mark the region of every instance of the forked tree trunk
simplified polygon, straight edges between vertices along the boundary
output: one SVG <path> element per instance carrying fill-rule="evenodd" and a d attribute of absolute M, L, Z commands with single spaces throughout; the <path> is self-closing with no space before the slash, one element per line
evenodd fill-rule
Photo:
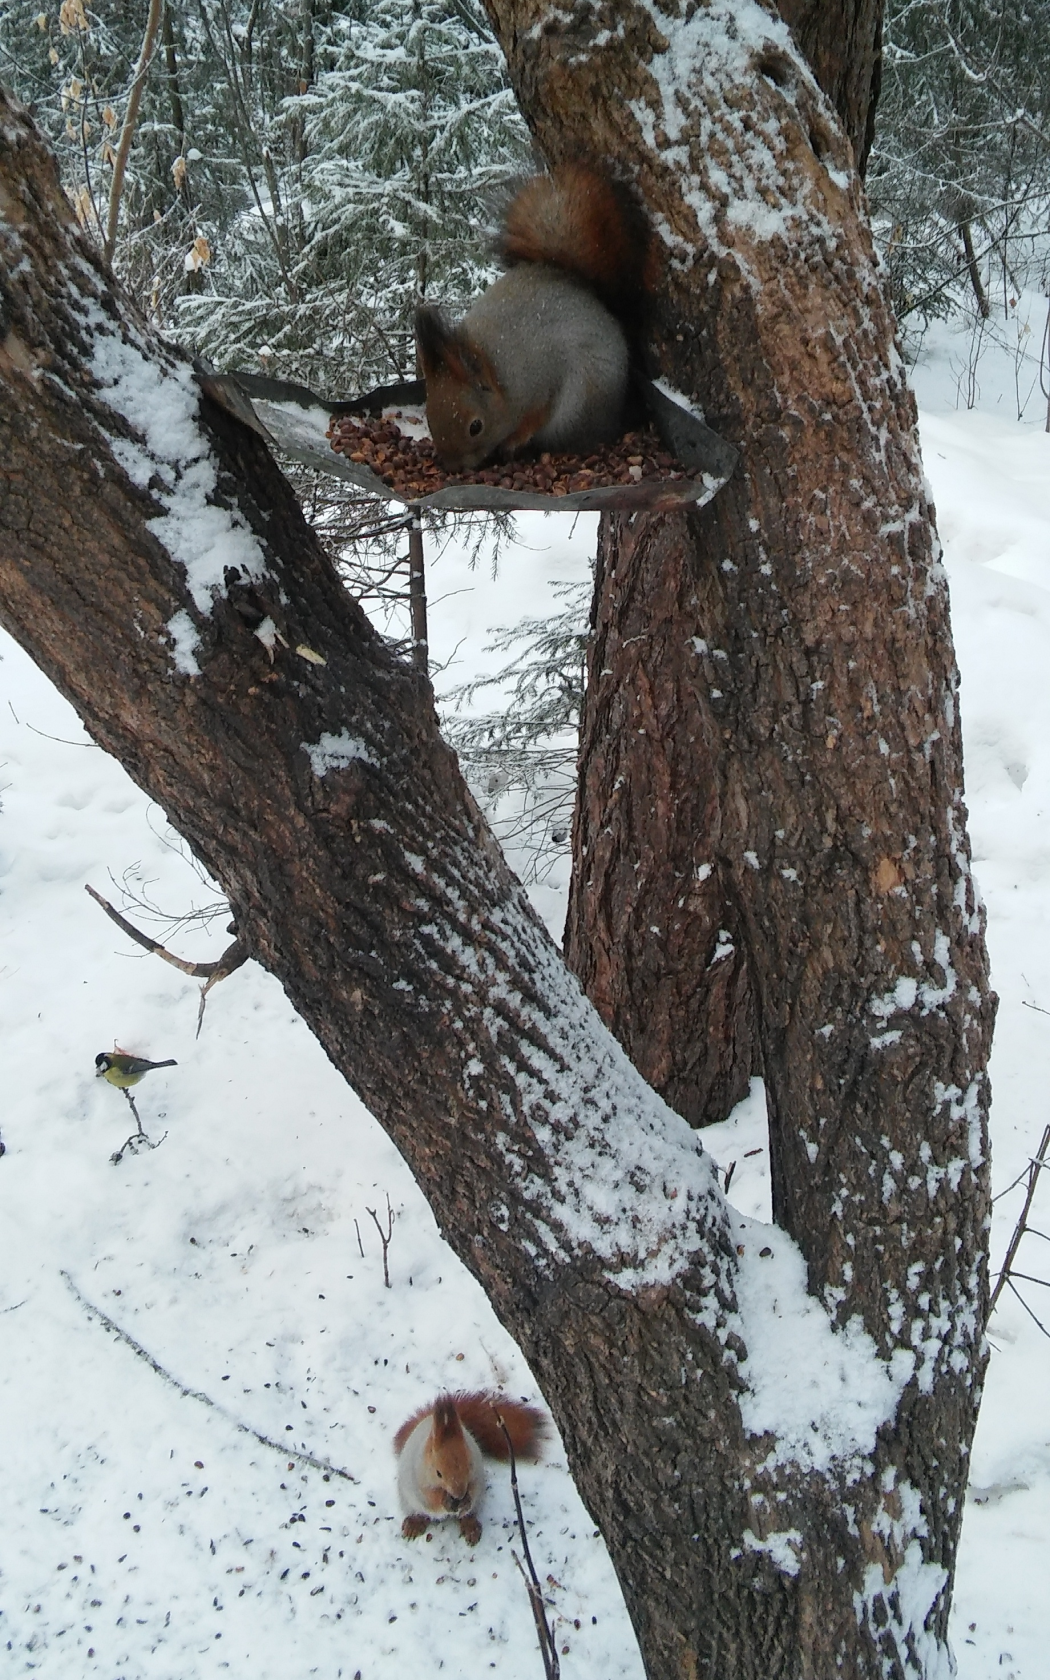
<path fill-rule="evenodd" d="M 775 1220 L 794 1234 L 808 1261 L 810 1289 L 844 1322 L 857 1312 L 885 1350 L 900 1340 L 903 1279 L 963 1292 L 948 1313 L 969 1345 L 965 1373 L 943 1351 L 907 1397 L 906 1457 L 942 1407 L 963 1426 L 955 1470 L 962 1481 L 980 1379 L 979 1329 L 985 1305 L 976 1227 L 963 1239 L 958 1223 L 963 1204 L 986 1205 L 985 1067 L 994 1013 L 965 836 L 959 723 L 946 591 L 918 457 L 914 410 L 878 275 L 850 147 L 787 34 L 756 6 L 709 1 L 677 16 L 640 4 L 618 8 L 615 31 L 600 16 L 553 12 L 540 0 L 489 0 L 524 108 L 547 156 L 604 156 L 637 183 L 661 238 L 666 273 L 656 299 L 653 340 L 658 367 L 742 448 L 742 464 L 729 487 L 697 515 L 607 520 L 601 541 L 591 680 L 582 729 L 576 872 L 567 938 L 569 958 L 639 1066 L 690 1119 L 719 1118 L 744 1077 L 753 1030 L 767 1084 Z M 922 1507 L 949 1571 L 961 1510 L 945 1487 Z M 861 6 L 832 8 L 834 24 L 860 21 Z"/>
<path fill-rule="evenodd" d="M 292 1001 L 402 1150 L 446 1233 L 529 1358 L 562 1431 L 577 1482 L 608 1542 L 653 1680 L 771 1680 L 934 1675 L 943 1661 L 949 1591 L 980 1372 L 984 1300 L 986 976 L 961 827 L 950 652 L 926 520 L 912 507 L 888 560 L 867 526 L 897 520 L 903 486 L 917 487 L 903 394 L 869 375 L 887 353 L 863 247 L 830 225 L 808 345 L 799 338 L 792 390 L 844 368 L 827 426 L 823 507 L 817 508 L 805 454 L 797 470 L 765 362 L 762 278 L 774 259 L 753 245 L 756 291 L 742 285 L 730 256 L 718 271 L 726 324 L 696 364 L 714 371 L 740 333 L 752 332 L 758 423 L 725 378 L 715 389 L 754 454 L 709 527 L 730 569 L 696 573 L 723 631 L 729 678 L 720 697 L 698 688 L 703 709 L 766 761 L 768 798 L 751 812 L 743 784 L 726 779 L 727 867 L 762 974 L 762 1031 L 783 1072 L 772 1085 L 794 1130 L 785 1147 L 788 1216 L 803 1236 L 816 1298 L 807 1296 L 784 1235 L 733 1221 L 693 1133 L 652 1095 L 580 994 L 499 855 L 439 736 L 426 682 L 393 659 L 345 593 L 257 437 L 195 397 L 188 371 L 121 302 L 76 228 L 25 112 L 0 102 L 0 617 L 186 837 L 229 894 L 242 940 L 282 981 Z M 762 145 L 787 147 L 768 190 L 796 195 L 803 235 L 818 192 L 855 228 L 850 200 L 809 152 L 802 168 L 786 59 Z M 887 767 L 912 815 L 894 815 L 889 785 L 868 780 L 863 831 L 845 825 L 839 758 L 864 769 L 871 755 L 844 728 L 858 687 L 887 743 Z M 725 57 L 708 95 L 712 121 L 755 97 Z M 875 716 L 884 642 L 899 674 L 892 715 Z M 691 287 L 683 275 L 668 279 L 664 332 L 671 342 Z M 820 801 L 820 846 L 778 819 Z M 749 554 L 732 547 L 743 497 L 758 522 Z M 758 667 L 747 656 L 756 621 L 777 628 Z M 838 605 L 846 588 L 858 614 L 847 660 Z M 886 457 L 878 474 L 869 449 L 875 389 Z M 829 541 L 800 548 L 798 534 L 815 520 Z M 679 201 L 682 251 L 696 217 Z M 653 152 L 653 193 L 668 169 Z M 836 927 L 823 920 L 837 882 Z"/>

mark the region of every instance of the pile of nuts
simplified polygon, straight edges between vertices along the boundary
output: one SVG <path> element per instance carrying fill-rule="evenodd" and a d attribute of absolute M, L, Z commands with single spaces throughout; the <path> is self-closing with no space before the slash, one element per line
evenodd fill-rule
<path fill-rule="evenodd" d="M 400 498 L 410 502 L 448 487 L 479 484 L 558 497 L 575 492 L 628 484 L 648 479 L 682 479 L 690 476 L 666 449 L 654 429 L 630 433 L 582 458 L 574 454 L 545 452 L 536 457 L 517 458 L 464 473 L 448 473 L 439 465 L 431 439 L 403 434 L 395 422 L 403 416 L 398 410 L 392 418 L 372 419 L 366 417 L 334 416 L 327 432 L 332 448 L 354 463 L 365 465 L 388 485 Z"/>

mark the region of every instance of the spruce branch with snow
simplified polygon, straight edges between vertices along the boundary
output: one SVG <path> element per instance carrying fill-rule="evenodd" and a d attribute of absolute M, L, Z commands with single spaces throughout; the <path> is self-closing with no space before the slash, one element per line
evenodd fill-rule
<path fill-rule="evenodd" d="M 1050 95 L 1044 70 L 1050 50 L 1050 9 L 1045 0 L 998 0 L 991 5 L 965 0 L 891 0 L 887 7 L 883 86 L 876 137 L 867 178 L 876 229 L 889 271 L 894 304 L 907 334 L 914 341 L 930 319 L 943 318 L 966 302 L 979 317 L 1006 319 L 1025 287 L 1044 285 L 1050 256 Z"/>

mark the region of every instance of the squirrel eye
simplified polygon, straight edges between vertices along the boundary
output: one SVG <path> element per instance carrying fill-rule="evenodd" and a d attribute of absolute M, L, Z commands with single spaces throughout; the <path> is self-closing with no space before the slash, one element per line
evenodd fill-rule
<path fill-rule="evenodd" d="M 483 428 L 483 422 L 481 418 L 475 418 L 470 423 L 468 430 L 471 437 L 477 437 L 481 432 Z"/>

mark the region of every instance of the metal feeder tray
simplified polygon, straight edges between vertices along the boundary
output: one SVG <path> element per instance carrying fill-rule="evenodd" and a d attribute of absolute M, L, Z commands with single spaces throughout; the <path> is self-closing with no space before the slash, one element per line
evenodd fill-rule
<path fill-rule="evenodd" d="M 697 478 L 653 479 L 557 495 L 478 484 L 457 484 L 407 502 L 364 464 L 351 462 L 331 448 L 326 432 L 332 416 L 353 415 L 376 417 L 389 408 L 425 406 L 425 381 L 410 381 L 379 387 L 355 400 L 328 400 L 297 384 L 245 372 L 218 374 L 199 366 L 198 377 L 203 391 L 283 453 L 313 468 L 344 479 L 372 495 L 410 507 L 461 510 L 525 510 L 570 512 L 614 510 L 663 510 L 707 504 L 729 479 L 739 458 L 739 451 L 650 381 L 639 382 L 642 399 L 664 445 L 687 471 L 700 473 Z"/>

